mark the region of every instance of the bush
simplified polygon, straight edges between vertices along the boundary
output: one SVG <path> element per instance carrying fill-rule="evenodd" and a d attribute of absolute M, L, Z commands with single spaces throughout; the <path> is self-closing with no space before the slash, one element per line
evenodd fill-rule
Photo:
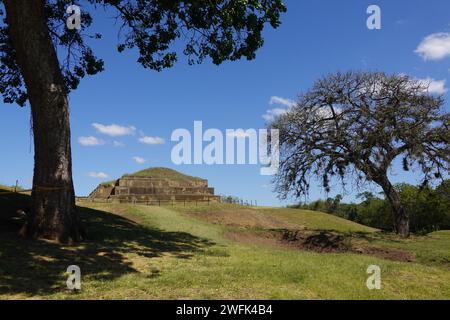
<path fill-rule="evenodd" d="M 444 229 L 450 229 L 450 180 L 446 180 L 435 189 L 428 187 L 418 187 L 407 184 L 397 184 L 396 188 L 410 218 L 410 232 L 422 234 Z M 375 197 L 371 192 L 366 192 L 357 196 L 363 200 L 358 204 L 350 203 L 352 204 L 341 203 L 342 197 L 340 194 L 335 198 L 329 198 L 326 200 L 317 200 L 309 204 L 298 205 L 299 208 L 325 212 L 332 214 L 372 227 L 388 231 L 393 231 L 393 212 L 389 203 L 386 199 Z"/>

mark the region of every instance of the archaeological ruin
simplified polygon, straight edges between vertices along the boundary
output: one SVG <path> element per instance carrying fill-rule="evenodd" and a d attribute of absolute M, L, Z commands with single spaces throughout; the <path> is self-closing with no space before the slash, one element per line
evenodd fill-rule
<path fill-rule="evenodd" d="M 189 176 L 168 168 L 151 168 L 133 174 L 125 175 L 114 181 L 100 184 L 89 196 L 90 199 L 105 199 L 120 202 L 135 202 L 142 203 L 158 201 L 182 201 L 186 202 L 193 201 L 218 201 L 219 197 L 214 195 L 214 188 L 208 186 L 208 180 Z"/>

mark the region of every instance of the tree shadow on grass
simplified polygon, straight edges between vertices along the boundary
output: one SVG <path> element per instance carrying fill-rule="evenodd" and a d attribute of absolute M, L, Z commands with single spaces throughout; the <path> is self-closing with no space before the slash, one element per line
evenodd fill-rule
<path fill-rule="evenodd" d="M 32 241 L 19 237 L 16 230 L 5 224 L 0 225 L 0 294 L 24 294 L 29 296 L 50 294 L 67 290 L 65 282 L 68 276 L 65 272 L 70 265 L 77 265 L 81 268 L 82 279 L 91 279 L 105 281 L 113 280 L 125 274 L 138 272 L 124 254 L 131 254 L 147 258 L 159 257 L 166 254 L 182 259 L 189 259 L 197 251 L 201 251 L 215 243 L 183 232 L 170 232 L 153 228 L 147 228 L 123 217 L 92 209 L 80 208 L 81 214 L 87 226 L 90 240 L 75 246 L 64 246 L 44 241 Z M 3 211 L 0 206 L 0 216 Z"/>

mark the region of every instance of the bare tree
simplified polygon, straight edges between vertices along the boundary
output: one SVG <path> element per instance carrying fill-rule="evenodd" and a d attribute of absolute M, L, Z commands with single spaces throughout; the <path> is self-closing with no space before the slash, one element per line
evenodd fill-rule
<path fill-rule="evenodd" d="M 402 157 L 404 171 L 411 167 L 418 168 L 423 176 L 423 184 L 428 183 L 432 179 L 439 178 L 449 173 L 450 153 L 449 143 L 450 139 L 450 114 L 443 112 L 444 97 L 430 94 L 426 83 L 403 75 L 388 75 L 377 72 L 349 72 L 333 74 L 317 81 L 309 91 L 301 95 L 295 105 L 271 123 L 270 127 L 280 130 L 280 148 L 281 158 L 280 169 L 275 179 L 276 187 L 281 197 L 285 198 L 290 195 L 299 197 L 308 193 L 311 177 L 319 178 L 327 192 L 330 188 L 330 181 L 334 175 L 344 183 L 350 178 L 355 183 L 366 181 L 374 182 L 382 188 L 393 209 L 395 231 L 406 238 L 409 234 L 409 218 L 399 196 L 388 177 L 389 170 L 395 158 Z"/>

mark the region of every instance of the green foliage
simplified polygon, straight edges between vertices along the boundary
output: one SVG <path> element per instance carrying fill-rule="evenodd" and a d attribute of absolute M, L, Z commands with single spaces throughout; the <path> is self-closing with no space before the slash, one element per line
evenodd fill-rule
<path fill-rule="evenodd" d="M 449 220 L 450 216 L 450 202 L 448 199 L 448 194 L 442 193 L 427 187 L 420 188 L 406 184 L 401 184 L 396 186 L 399 191 L 400 196 L 410 216 L 410 226 L 413 231 L 420 233 L 426 233 L 446 228 L 450 228 Z"/>
<path fill-rule="evenodd" d="M 216 66 L 227 60 L 233 61 L 244 57 L 250 60 L 255 58 L 255 53 L 263 44 L 262 31 L 267 23 L 276 29 L 280 24 L 280 15 L 287 10 L 281 0 L 216 0 L 212 1 L 196 0 L 174 0 L 170 1 L 152 0 L 88 0 L 82 6 L 82 30 L 69 30 L 66 26 L 67 13 L 65 9 L 74 2 L 70 0 L 45 0 L 45 10 L 49 32 L 60 58 L 60 65 L 68 91 L 76 89 L 83 77 L 103 71 L 103 60 L 97 58 L 88 44 L 87 39 L 101 39 L 101 34 L 88 32 L 94 20 L 89 12 L 102 8 L 105 12 L 114 14 L 120 27 L 118 48 L 119 52 L 129 49 L 137 49 L 139 56 L 137 60 L 143 67 L 158 71 L 172 67 L 177 60 L 178 52 L 174 48 L 181 48 L 182 53 L 188 57 L 189 64 L 202 63 L 208 56 Z M 3 3 L 0 4 L 0 91 L 6 103 L 17 103 L 22 106 L 26 103 L 27 97 L 24 82 L 16 61 L 16 56 L 9 39 L 7 22 L 3 17 Z M 185 44 L 177 44 L 177 39 Z"/>
<path fill-rule="evenodd" d="M 450 229 L 450 180 L 446 180 L 434 189 L 429 187 L 419 187 L 406 184 L 398 184 L 396 187 L 410 220 L 410 227 L 412 232 L 422 234 L 444 229 Z M 346 204 L 340 202 L 342 198 L 339 194 L 336 198 L 329 198 L 326 200 L 317 200 L 309 204 L 299 205 L 300 208 L 330 213 L 371 227 L 389 231 L 393 231 L 393 225 L 394 221 L 392 208 L 387 200 L 379 198 L 369 192 L 365 192 L 357 196 L 363 200 L 358 204 Z"/>
<path fill-rule="evenodd" d="M 82 11 L 81 19 L 83 21 L 81 30 L 71 30 L 66 27 L 66 20 L 68 16 L 65 9 L 74 2 L 70 0 L 47 0 L 45 3 L 45 12 L 50 36 L 55 46 L 59 57 L 61 70 L 66 88 L 67 92 L 77 88 L 82 78 L 88 75 L 94 75 L 104 70 L 104 62 L 95 56 L 92 50 L 86 42 L 86 38 L 100 39 L 101 35 L 97 33 L 91 34 L 87 32 L 93 21 L 91 15 L 86 11 Z M 11 44 L 8 32 L 8 27 L 6 19 L 2 17 L 4 14 L 0 3 L 0 92 L 3 96 L 5 103 L 16 103 L 21 106 L 24 106 L 28 98 L 23 77 L 17 64 L 16 57 L 16 53 Z"/>
<path fill-rule="evenodd" d="M 381 229 L 392 231 L 393 229 L 393 214 L 391 208 L 389 204 L 385 199 L 374 198 L 364 203 L 357 208 L 356 218 L 360 223 L 371 226 L 376 228 Z"/>

